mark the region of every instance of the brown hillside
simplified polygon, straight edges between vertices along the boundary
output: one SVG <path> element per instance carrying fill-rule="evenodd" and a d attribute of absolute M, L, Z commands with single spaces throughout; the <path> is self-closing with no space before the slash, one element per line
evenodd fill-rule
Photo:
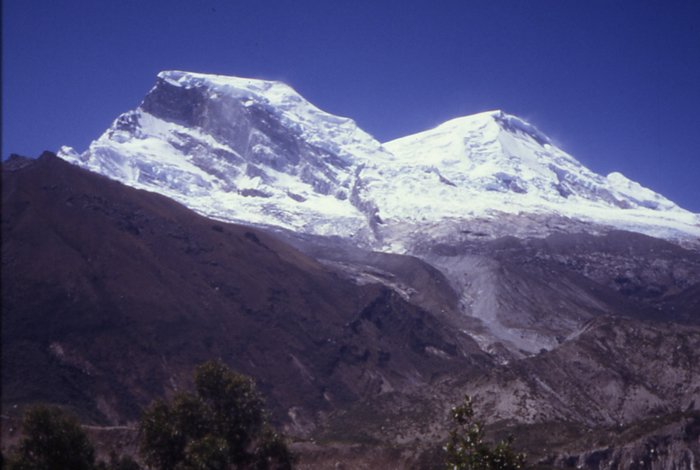
<path fill-rule="evenodd" d="M 491 361 L 468 336 L 450 331 L 428 313 L 405 302 L 390 290 L 374 285 L 360 287 L 342 279 L 334 271 L 258 230 L 207 219 L 164 197 L 132 188 L 75 167 L 47 153 L 31 165 L 4 165 L 2 195 L 2 363 L 3 413 L 17 414 L 25 404 L 41 401 L 63 404 L 93 422 L 118 424 L 137 420 L 139 409 L 155 398 L 189 386 L 193 365 L 218 356 L 239 371 L 254 376 L 278 418 L 298 432 L 309 431 L 319 414 L 384 390 L 427 383 L 446 371 L 472 368 Z"/>

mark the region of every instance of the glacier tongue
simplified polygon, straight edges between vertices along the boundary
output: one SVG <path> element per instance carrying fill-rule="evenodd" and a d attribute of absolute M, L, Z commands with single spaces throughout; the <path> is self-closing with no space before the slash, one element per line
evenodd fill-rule
<path fill-rule="evenodd" d="M 700 216 L 683 210 L 667 199 L 615 173 L 605 178 L 590 171 L 569 155 L 555 147 L 547 137 L 530 124 L 498 111 L 457 118 L 430 130 L 381 145 L 350 120 L 320 111 L 284 83 L 172 71 L 159 74 L 156 84 L 138 109 L 125 113 L 82 155 L 65 146 L 58 155 L 66 160 L 132 186 L 164 194 L 205 215 L 224 220 L 280 228 L 313 235 L 339 236 L 361 246 L 396 252 L 409 252 L 424 242 L 465 238 L 478 226 L 484 234 L 494 236 L 506 234 L 543 236 L 554 230 L 576 230 L 593 225 L 631 230 L 668 239 L 700 239 Z"/>

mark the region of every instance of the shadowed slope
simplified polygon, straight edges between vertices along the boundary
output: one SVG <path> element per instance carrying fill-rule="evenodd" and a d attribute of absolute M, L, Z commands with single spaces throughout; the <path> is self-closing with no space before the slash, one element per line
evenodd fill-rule
<path fill-rule="evenodd" d="M 212 357 L 220 357 L 238 371 L 255 376 L 277 417 L 290 425 L 290 430 L 301 432 L 313 425 L 317 413 L 386 390 L 429 382 L 435 375 L 490 361 L 467 335 L 451 332 L 431 315 L 403 301 L 398 295 L 378 285 L 357 286 L 340 278 L 334 271 L 266 234 L 248 228 L 209 220 L 162 196 L 129 188 L 45 154 L 36 163 L 17 169 L 10 163 L 3 172 L 2 233 L 3 407 L 39 401 L 62 403 L 97 422 L 122 422 L 136 419 L 139 409 L 156 396 L 188 387 L 193 365 Z"/>

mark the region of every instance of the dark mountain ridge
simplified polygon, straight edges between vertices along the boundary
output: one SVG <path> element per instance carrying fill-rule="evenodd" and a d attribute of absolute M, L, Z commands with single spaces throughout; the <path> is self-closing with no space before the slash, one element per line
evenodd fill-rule
<path fill-rule="evenodd" d="M 487 366 L 491 361 L 467 335 L 452 331 L 427 312 L 408 304 L 389 289 L 376 285 L 359 286 L 341 279 L 336 272 L 258 230 L 209 220 L 162 196 L 129 188 L 45 154 L 31 166 L 3 171 L 2 255 L 3 335 L 3 409 L 36 401 L 56 402 L 75 408 L 85 417 L 100 423 L 128 423 L 138 418 L 138 410 L 154 398 L 188 386 L 193 365 L 213 357 L 220 357 L 240 371 L 255 376 L 280 421 L 313 426 L 316 414 L 356 400 L 383 387 L 405 387 L 431 381 L 433 377 L 454 369 Z M 426 353 L 426 347 L 445 351 L 445 357 Z"/>

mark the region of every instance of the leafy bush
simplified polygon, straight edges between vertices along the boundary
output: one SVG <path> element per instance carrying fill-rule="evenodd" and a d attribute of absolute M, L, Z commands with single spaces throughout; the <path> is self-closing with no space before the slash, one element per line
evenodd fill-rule
<path fill-rule="evenodd" d="M 143 412 L 141 422 L 142 441 L 140 451 L 149 466 L 158 470 L 185 469 L 209 470 L 242 469 L 269 470 L 291 470 L 296 460 L 282 437 L 269 425 L 263 401 L 256 391 L 252 380 L 231 370 L 222 362 L 212 360 L 198 367 L 194 374 L 196 394 L 177 392 L 170 404 L 162 400 L 155 400 L 147 411 Z"/>
<path fill-rule="evenodd" d="M 518 470 L 524 468 L 526 464 L 524 455 L 515 453 L 510 449 L 514 438 L 510 435 L 507 440 L 503 441 L 492 450 L 488 444 L 483 442 L 484 431 L 482 425 L 479 421 L 473 421 L 474 414 L 471 397 L 465 396 L 464 403 L 452 409 L 452 417 L 459 427 L 452 431 L 445 449 L 447 451 L 446 466 L 447 470 Z"/>
<path fill-rule="evenodd" d="M 26 409 L 23 420 L 23 438 L 19 445 L 4 463 L 9 470 L 52 470 L 56 469 L 91 470 L 95 469 L 95 450 L 84 431 L 73 417 L 66 415 L 57 407 L 47 407 L 42 405 Z"/>

